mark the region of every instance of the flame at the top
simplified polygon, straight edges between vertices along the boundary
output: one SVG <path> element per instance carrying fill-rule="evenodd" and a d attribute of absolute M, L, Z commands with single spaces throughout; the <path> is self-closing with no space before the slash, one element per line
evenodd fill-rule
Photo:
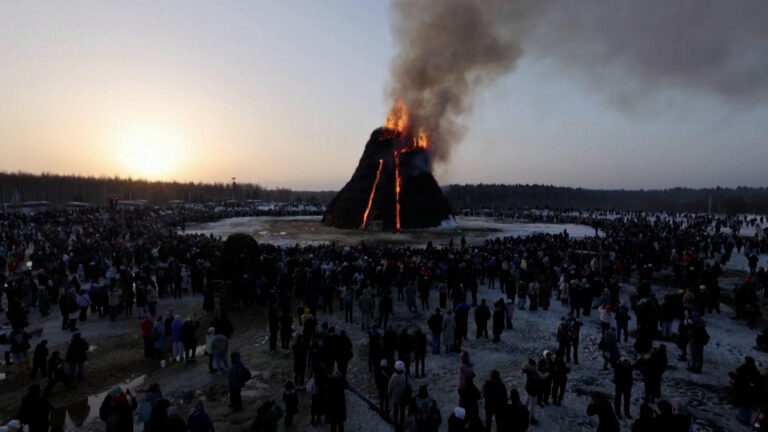
<path fill-rule="evenodd" d="M 386 128 L 396 131 L 401 134 L 406 134 L 409 130 L 410 125 L 409 122 L 409 112 L 407 107 L 402 99 L 398 98 L 387 117 L 385 125 Z"/>
<path fill-rule="evenodd" d="M 406 105 L 402 99 L 398 98 L 389 113 L 386 120 L 385 127 L 403 137 L 410 137 L 412 140 L 412 148 L 428 149 L 429 145 L 429 135 L 423 130 L 419 128 L 418 133 L 412 134 L 411 128 L 412 128 L 411 120 L 409 111 Z"/>

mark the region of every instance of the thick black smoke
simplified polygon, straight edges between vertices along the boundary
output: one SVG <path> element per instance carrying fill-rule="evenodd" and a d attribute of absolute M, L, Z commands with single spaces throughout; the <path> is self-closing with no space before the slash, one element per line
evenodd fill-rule
<path fill-rule="evenodd" d="M 768 0 L 725 1 L 721 0 L 614 0 L 609 2 L 594 0 L 555 0 L 541 1 L 519 0 L 393 0 L 393 31 L 398 51 L 394 59 L 390 92 L 393 98 L 402 97 L 412 113 L 414 127 L 421 127 L 431 134 L 433 158 L 439 161 L 447 159 L 451 145 L 461 140 L 462 132 L 459 119 L 470 110 L 475 90 L 512 71 L 521 55 L 553 62 L 562 68 L 561 73 L 580 81 L 613 103 L 626 107 L 641 103 L 651 95 L 663 93 L 712 96 L 731 109 L 747 109 L 768 99 Z"/>

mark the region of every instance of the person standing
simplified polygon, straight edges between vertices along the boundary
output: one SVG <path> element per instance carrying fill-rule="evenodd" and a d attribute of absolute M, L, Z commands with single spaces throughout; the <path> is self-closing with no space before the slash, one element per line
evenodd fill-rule
<path fill-rule="evenodd" d="M 617 417 L 621 419 L 621 406 L 622 397 L 624 402 L 623 406 L 624 410 L 624 415 L 627 419 L 631 419 L 630 410 L 630 400 L 633 381 L 632 375 L 634 368 L 630 360 L 624 357 L 622 357 L 619 361 L 614 364 L 614 381 L 615 389 L 614 410 Z"/>
<path fill-rule="evenodd" d="M 431 342 L 432 354 L 440 354 L 440 337 L 443 330 L 443 317 L 440 308 L 436 308 L 435 313 L 430 316 L 428 320 L 428 326 L 430 331 L 431 337 Z"/>
<path fill-rule="evenodd" d="M 285 384 L 282 398 L 285 405 L 285 413 L 284 424 L 286 428 L 291 428 L 293 425 L 293 417 L 297 414 L 299 401 L 295 385 L 290 379 Z"/>
<path fill-rule="evenodd" d="M 493 342 L 497 343 L 501 341 L 500 337 L 503 332 L 505 325 L 505 315 L 503 299 L 499 299 L 499 300 L 494 306 L 492 322 Z"/>
<path fill-rule="evenodd" d="M 488 338 L 487 322 L 491 317 L 490 310 L 486 303 L 486 299 L 481 299 L 481 303 L 475 310 L 474 317 L 476 325 L 476 337 L 478 340 L 482 337 Z"/>
<path fill-rule="evenodd" d="M 89 346 L 87 342 L 82 338 L 79 332 L 72 335 L 71 341 L 66 353 L 65 360 L 68 364 L 68 371 L 70 379 L 82 381 L 84 380 L 84 363 L 87 359 L 87 354 Z"/>
<path fill-rule="evenodd" d="M 331 432 L 344 432 L 344 424 L 347 418 L 345 390 L 347 386 L 346 380 L 342 375 L 337 372 L 328 379 L 326 392 L 327 400 L 326 421 L 329 423 Z"/>
<path fill-rule="evenodd" d="M 228 383 L 228 387 L 230 399 L 230 404 L 229 406 L 233 412 L 241 411 L 243 409 L 241 393 L 242 388 L 251 377 L 251 372 L 244 366 L 239 352 L 231 352 L 231 362 L 232 364 L 229 370 Z"/>
<path fill-rule="evenodd" d="M 587 415 L 591 416 L 598 415 L 598 421 L 597 432 L 619 432 L 620 426 L 612 408 L 606 397 L 598 392 L 593 392 L 590 398 L 590 401 L 587 407 Z"/>
<path fill-rule="evenodd" d="M 485 402 L 486 426 L 486 430 L 490 431 L 493 417 L 495 417 L 498 432 L 505 430 L 503 424 L 504 410 L 506 406 L 507 393 L 506 388 L 501 379 L 499 371 L 495 369 L 491 371 L 489 378 L 483 386 L 482 394 Z"/>
<path fill-rule="evenodd" d="M 30 378 L 33 379 L 37 377 L 37 371 L 41 371 L 41 376 L 45 377 L 48 375 L 47 370 L 48 350 L 47 345 L 48 341 L 44 339 L 36 345 L 33 357 L 32 372 L 31 370 Z"/>
<path fill-rule="evenodd" d="M 404 426 L 405 413 L 406 407 L 409 401 L 407 377 L 405 373 L 405 364 L 401 361 L 395 362 L 395 372 L 390 378 L 388 385 L 388 397 L 392 404 L 393 413 L 392 418 L 396 431 L 402 431 Z"/>

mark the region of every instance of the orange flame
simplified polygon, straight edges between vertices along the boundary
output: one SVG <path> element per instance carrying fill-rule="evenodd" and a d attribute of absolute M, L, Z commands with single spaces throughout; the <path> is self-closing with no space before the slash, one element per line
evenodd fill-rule
<path fill-rule="evenodd" d="M 368 219 L 375 193 L 377 185 L 379 181 L 383 165 L 384 160 L 379 158 L 379 165 L 376 176 L 369 198 L 366 210 L 365 210 L 361 227 L 361 230 L 365 230 L 367 226 Z"/>
<path fill-rule="evenodd" d="M 400 209 L 401 211 L 400 198 L 400 193 L 402 184 L 402 180 L 400 172 L 400 156 L 404 153 L 429 147 L 429 136 L 425 131 L 421 130 L 413 137 L 411 134 L 410 114 L 407 107 L 402 99 L 398 98 L 389 113 L 386 120 L 385 128 L 393 132 L 385 135 L 390 138 L 393 134 L 402 137 L 402 147 L 394 151 L 395 166 L 396 224 L 396 230 L 398 233 L 401 229 Z M 364 216 L 363 229 L 367 222 L 368 211 L 370 210 L 374 191 L 372 191 L 368 207 Z M 379 173 L 377 173 L 377 183 Z M 381 170 L 381 162 L 379 170 Z"/>
<path fill-rule="evenodd" d="M 402 99 L 398 98 L 387 117 L 385 125 L 386 129 L 390 129 L 402 134 L 406 134 L 408 132 L 409 122 L 409 112 L 407 107 Z"/>

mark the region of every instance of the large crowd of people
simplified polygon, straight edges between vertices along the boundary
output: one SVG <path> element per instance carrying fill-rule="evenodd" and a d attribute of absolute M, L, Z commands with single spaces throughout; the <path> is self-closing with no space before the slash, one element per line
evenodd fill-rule
<path fill-rule="evenodd" d="M 600 326 L 603 368 L 613 370 L 613 392 L 593 392 L 586 413 L 599 419 L 598 431 L 618 431 L 621 418 L 633 419 L 632 431 L 689 431 L 694 421 L 684 402 L 666 399 L 661 379 L 672 361 L 684 362 L 690 373 L 697 374 L 707 367 L 707 314 L 720 313 L 722 267 L 735 253 L 747 256 L 748 268 L 743 282 L 728 296 L 735 318 L 756 329 L 768 288 L 768 274 L 758 258 L 768 247 L 766 232 L 759 229 L 750 237 L 738 236 L 739 228 L 756 220 L 688 215 L 605 215 L 579 216 L 578 221 L 599 228 L 601 236 L 573 238 L 566 232 L 494 239 L 471 245 L 462 240 L 423 248 L 361 244 L 353 247 L 336 244 L 283 247 L 257 243 L 238 235 L 225 239 L 184 233 L 187 224 L 206 219 L 202 213 L 145 208 L 126 211 L 87 209 L 82 211 L 0 215 L 0 307 L 5 306 L 9 325 L 4 334 L 6 364 L 18 364 L 13 373 L 29 374 L 32 383 L 14 419 L 33 431 L 61 430 L 46 415 L 56 383 L 70 390 L 87 378 L 89 346 L 79 329 L 92 320 L 136 319 L 146 358 L 163 362 L 194 362 L 201 319 L 158 311 L 158 299 L 178 299 L 193 295 L 206 315 L 204 349 L 210 373 L 226 375 L 231 410 L 243 410 L 241 390 L 251 375 L 238 352 L 229 350 L 234 330 L 226 311 L 246 307 L 264 307 L 270 349 L 293 359 L 293 379 L 284 383 L 282 404 L 269 399 L 253 415 L 252 430 L 275 430 L 281 418 L 286 428 L 293 427 L 300 395 L 311 400 L 311 424 L 327 423 L 332 431 L 345 430 L 347 374 L 355 353 L 348 331 L 363 331 L 368 336 L 367 357 L 354 360 L 357 365 L 366 365 L 378 398 L 373 404 L 397 430 L 436 431 L 523 431 L 537 424 L 546 406 L 564 406 L 569 373 L 579 365 L 582 327 L 588 319 Z M 524 389 L 508 388 L 495 369 L 479 388 L 473 360 L 482 362 L 466 348 L 467 338 L 488 339 L 490 346 L 515 336 L 515 316 L 520 313 L 558 315 L 552 341 L 541 341 L 542 355 L 523 362 Z M 98 412 L 108 430 L 132 430 L 136 421 L 150 431 L 213 431 L 215 423 L 199 400 L 186 421 L 154 383 L 139 402 L 127 389 L 111 390 Z M 740 422 L 765 428 L 766 380 L 750 358 L 732 374 Z M 425 376 L 426 355 L 457 357 L 456 406 L 440 407 L 425 384 L 414 390 L 411 379 Z M 55 315 L 71 339 L 63 355 L 41 338 L 33 349 L 32 317 Z M 426 319 L 397 329 L 391 318 L 401 304 Z M 643 378 L 644 396 L 641 406 L 632 406 L 630 397 L 635 375 Z M 765 332 L 756 336 L 759 349 L 767 346 Z M 48 381 L 42 390 L 36 377 L 39 372 Z M 328 324 L 338 314 L 345 325 Z M 440 409 L 452 412 L 444 420 Z"/>

